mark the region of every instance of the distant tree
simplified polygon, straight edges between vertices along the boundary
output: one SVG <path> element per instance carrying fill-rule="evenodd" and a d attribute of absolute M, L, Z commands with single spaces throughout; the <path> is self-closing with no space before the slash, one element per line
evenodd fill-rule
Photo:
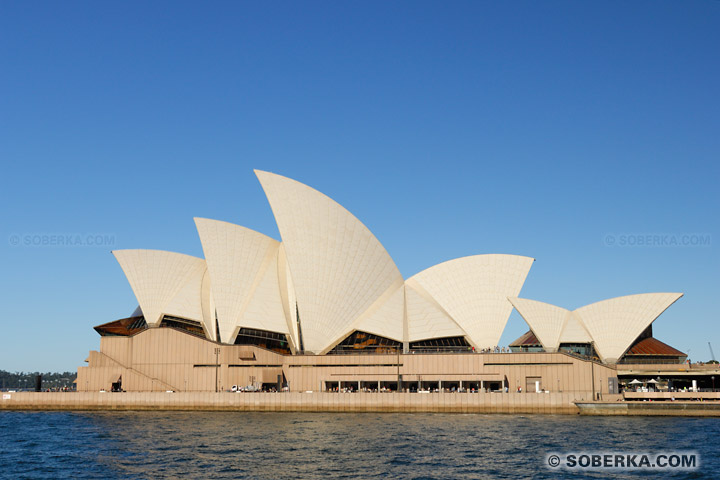
<path fill-rule="evenodd" d="M 8 372 L 0 369 L 0 389 L 4 390 L 13 389 L 35 389 L 35 380 L 37 375 L 42 375 L 42 389 L 55 389 L 74 388 L 74 382 L 77 376 L 77 372 Z"/>

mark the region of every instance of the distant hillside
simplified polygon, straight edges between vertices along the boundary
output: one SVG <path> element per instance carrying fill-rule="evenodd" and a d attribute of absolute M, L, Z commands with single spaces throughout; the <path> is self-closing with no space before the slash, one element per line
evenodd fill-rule
<path fill-rule="evenodd" d="M 37 375 L 42 375 L 42 390 L 67 388 L 74 389 L 73 383 L 77 376 L 77 372 L 64 372 L 60 373 L 54 372 L 18 372 L 12 373 L 0 369 L 0 389 L 3 390 L 13 389 L 18 390 L 35 390 L 35 379 Z"/>

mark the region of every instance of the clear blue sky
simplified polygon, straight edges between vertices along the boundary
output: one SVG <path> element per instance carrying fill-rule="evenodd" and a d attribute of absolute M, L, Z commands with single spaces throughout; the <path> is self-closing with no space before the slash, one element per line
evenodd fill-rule
<path fill-rule="evenodd" d="M 253 167 L 292 177 L 329 195 L 360 218 L 383 243 L 406 278 L 436 263 L 470 254 L 511 253 L 536 257 L 521 296 L 573 308 L 618 295 L 677 290 L 686 294 L 654 323 L 655 336 L 701 360 L 709 360 L 708 341 L 720 352 L 720 55 L 720 1 L 556 2 L 237 2 L 106 2 L 0 2 L 0 141 L 1 181 L 0 294 L 1 303 L 0 370 L 75 370 L 100 341 L 92 326 L 128 316 L 137 303 L 110 249 L 157 248 L 203 256 L 192 217 L 203 216 L 237 223 L 280 238 Z M 36 235 L 110 235 L 103 246 L 32 246 Z M 706 246 L 620 246 L 657 233 L 682 242 L 686 235 L 700 235 Z M 514 312 L 501 342 L 506 345 L 528 329 Z"/>

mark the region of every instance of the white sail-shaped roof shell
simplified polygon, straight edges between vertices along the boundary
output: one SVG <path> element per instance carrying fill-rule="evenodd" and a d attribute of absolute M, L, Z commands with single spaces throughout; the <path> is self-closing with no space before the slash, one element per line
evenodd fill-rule
<path fill-rule="evenodd" d="M 403 342 L 403 325 L 405 305 L 404 286 L 401 281 L 394 285 L 383 295 L 362 315 L 357 320 L 347 331 L 341 335 L 340 341 L 354 331 L 360 331 L 369 333 L 401 342 Z"/>
<path fill-rule="evenodd" d="M 307 352 L 322 353 L 340 341 L 358 319 L 395 285 L 402 282 L 402 277 L 390 256 L 368 228 L 343 207 L 329 197 L 297 181 L 268 172 L 256 171 L 274 214 L 281 235 L 297 298 L 304 348 Z"/>
<path fill-rule="evenodd" d="M 551 304 L 523 298 L 512 297 L 508 299 L 527 323 L 546 352 L 556 352 L 562 343 L 591 343 L 592 339 L 586 329 L 579 315 L 575 312 Z"/>
<path fill-rule="evenodd" d="M 466 339 L 476 348 L 492 348 L 498 344 L 512 309 L 507 297 L 514 297 L 518 295 L 533 263 L 533 258 L 515 255 L 490 254 L 458 258 L 431 267 L 417 274 L 409 279 L 421 286 L 465 333 Z"/>
<path fill-rule="evenodd" d="M 210 280 L 206 264 L 202 270 L 198 269 L 164 309 L 163 314 L 179 317 L 196 321 L 201 322 L 207 338 L 216 341 L 216 330 L 214 313 L 214 305 L 211 298 Z"/>
<path fill-rule="evenodd" d="M 582 321 L 582 320 L 577 312 L 569 312 L 572 314 L 568 316 L 564 325 L 558 342 L 558 346 L 561 344 L 575 344 L 590 343 L 592 342 L 592 338 L 588 332 Z"/>
<path fill-rule="evenodd" d="M 203 322 L 202 301 L 202 283 L 207 270 L 206 267 L 201 269 L 197 269 L 180 290 L 171 300 L 163 310 L 163 314 L 194 320 L 199 322 Z"/>
<path fill-rule="evenodd" d="M 682 293 L 650 293 L 608 299 L 571 311 L 556 306 L 517 297 L 534 260 L 528 257 L 500 254 L 465 257 L 435 265 L 404 281 L 390 256 L 370 230 L 342 206 L 325 195 L 297 181 L 268 172 L 256 171 L 273 211 L 283 242 L 240 226 L 209 219 L 195 219 L 206 259 L 160 250 L 119 250 L 113 252 L 127 277 L 148 326 L 157 328 L 165 315 L 201 322 L 208 338 L 232 344 L 241 327 L 287 334 L 293 353 L 302 347 L 306 352 L 324 354 L 356 330 L 407 343 L 444 337 L 463 336 L 477 349 L 497 346 L 514 304 L 547 352 L 557 351 L 562 343 L 593 343 L 597 354 L 607 363 L 617 362 L 632 343 L 664 310 L 681 297 Z"/>
<path fill-rule="evenodd" d="M 407 341 L 412 342 L 437 338 L 466 336 L 466 332 L 456 324 L 447 312 L 419 285 L 412 279 L 407 279 L 405 286 L 406 311 L 407 325 Z"/>
<path fill-rule="evenodd" d="M 575 310 L 594 341 L 595 349 L 600 358 L 607 363 L 614 363 L 625 353 L 632 343 L 654 320 L 683 295 L 682 293 L 649 293 L 618 297 L 594 303 Z"/>
<path fill-rule="evenodd" d="M 291 342 L 293 353 L 300 348 L 297 315 L 297 303 L 294 286 L 292 280 L 291 274 L 287 260 L 284 247 L 281 242 L 278 252 L 278 278 L 281 298 Z"/>
<path fill-rule="evenodd" d="M 203 277 L 201 287 L 203 326 L 206 332 L 207 337 L 212 340 L 218 342 L 220 341 L 217 334 L 218 328 L 215 303 L 212 297 L 212 292 L 209 272 L 206 267 Z"/>
<path fill-rule="evenodd" d="M 528 299 L 514 298 L 509 299 L 528 324 L 546 351 L 551 352 L 557 351 L 561 343 L 593 343 L 596 353 L 605 363 L 614 363 L 621 357 L 638 337 L 658 316 L 683 295 L 682 293 L 650 293 L 618 297 L 594 303 L 571 311 L 549 304 Z"/>
<path fill-rule="evenodd" d="M 556 352 L 559 346 L 561 334 L 565 325 L 573 315 L 571 311 L 550 304 L 532 300 L 514 297 L 510 297 L 509 300 L 515 308 L 525 320 L 543 347 L 546 352 Z"/>
<path fill-rule="evenodd" d="M 159 326 L 164 314 L 170 314 L 198 321 L 202 320 L 201 300 L 194 295 L 200 296 L 202 277 L 206 268 L 205 260 L 195 257 L 178 253 L 156 250 L 117 250 L 112 252 L 123 270 L 137 299 L 149 328 Z"/>
<path fill-rule="evenodd" d="M 226 222 L 196 217 L 195 222 L 202 244 L 212 285 L 212 295 L 217 313 L 221 342 L 226 343 L 233 343 L 239 329 L 243 327 L 260 329 L 282 333 L 289 333 L 280 295 L 277 261 L 279 242 L 258 232 Z"/>
<path fill-rule="evenodd" d="M 278 258 L 275 254 L 270 259 L 269 263 L 259 277 L 246 308 L 241 317 L 238 326 L 288 334 L 288 325 L 283 307 L 278 279 Z"/>

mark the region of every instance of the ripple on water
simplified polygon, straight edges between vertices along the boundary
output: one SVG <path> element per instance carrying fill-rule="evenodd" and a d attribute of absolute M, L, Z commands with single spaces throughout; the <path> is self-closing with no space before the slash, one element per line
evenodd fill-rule
<path fill-rule="evenodd" d="M 687 418 L 613 418 L 569 416 L 404 414 L 362 414 L 130 412 L 96 413 L 45 412 L 0 412 L 0 452 L 1 478 L 235 478 L 416 478 L 578 478 L 575 474 L 545 469 L 545 454 L 552 451 L 607 450 L 630 451 L 696 450 L 701 454 L 702 468 L 682 478 L 714 478 L 720 463 L 720 447 L 715 439 L 720 431 L 719 419 Z M 608 474 L 585 472 L 584 478 L 606 478 Z M 655 478 L 658 472 L 647 472 L 640 477 Z M 612 474 L 616 478 L 638 478 L 634 476 Z"/>

